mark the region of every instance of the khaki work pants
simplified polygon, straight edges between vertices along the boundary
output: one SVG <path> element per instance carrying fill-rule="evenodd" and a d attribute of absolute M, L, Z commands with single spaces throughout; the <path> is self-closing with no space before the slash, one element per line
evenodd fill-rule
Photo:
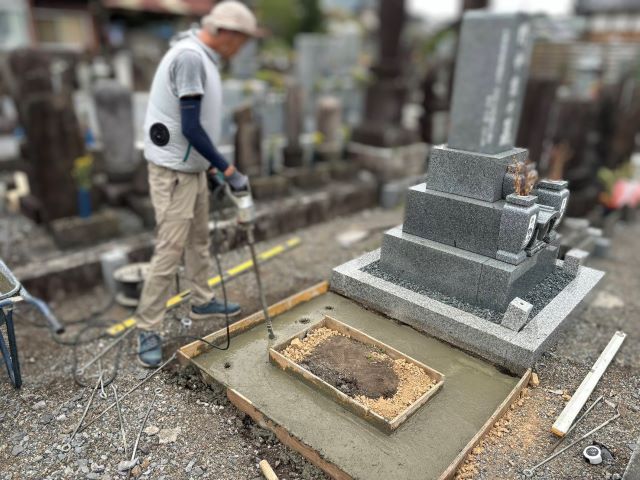
<path fill-rule="evenodd" d="M 149 161 L 148 165 L 149 173 L 150 197 L 155 211 L 156 225 L 156 245 L 135 317 L 139 328 L 145 330 L 159 330 L 166 310 L 166 303 L 170 296 L 176 273 L 184 254 L 186 276 L 191 282 L 191 305 L 200 305 L 208 303 L 213 297 L 213 292 L 207 283 L 211 269 L 208 225 L 209 219 L 209 196 L 206 173 L 184 173 L 161 167 Z"/>

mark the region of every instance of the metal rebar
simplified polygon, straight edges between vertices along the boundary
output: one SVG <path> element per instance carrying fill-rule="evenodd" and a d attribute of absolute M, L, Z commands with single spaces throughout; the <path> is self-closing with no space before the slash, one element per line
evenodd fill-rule
<path fill-rule="evenodd" d="M 167 360 L 149 375 L 129 390 L 120 398 L 121 400 L 125 398 L 130 394 L 141 386 L 158 373 L 162 368 L 175 359 L 177 353 L 175 353 Z M 117 406 L 115 402 L 106 408 L 99 414 L 91 419 L 82 429 L 83 430 L 94 423 L 103 416 L 115 406 Z"/>
<path fill-rule="evenodd" d="M 558 447 L 567 437 L 573 430 L 581 420 L 585 418 L 588 414 L 604 397 L 600 395 L 585 411 L 573 424 L 568 430 L 564 436 L 557 440 L 552 449 L 551 452 L 552 454 Z"/>
<path fill-rule="evenodd" d="M 79 432 L 85 418 L 90 407 L 92 403 L 96 392 L 102 381 L 102 371 L 92 391 L 89 401 L 88 401 L 81 418 L 78 424 L 74 430 L 67 443 L 63 445 L 63 451 L 69 451 L 71 448 L 71 443 L 75 437 L 78 432 Z"/>
<path fill-rule="evenodd" d="M 561 450 L 550 456 L 545 459 L 533 467 L 529 469 L 525 469 L 523 473 L 525 477 L 529 478 L 533 477 L 534 472 L 540 467 L 552 460 L 577 444 L 590 436 L 606 426 L 613 421 L 620 417 L 621 415 L 618 411 L 617 414 L 601 424 L 590 431 Z"/>
<path fill-rule="evenodd" d="M 268 332 L 269 339 L 276 339 L 273 329 L 272 322 L 269 312 L 262 284 L 260 271 L 254 244 L 255 244 L 253 232 L 253 224 L 247 227 L 247 236 L 248 244 L 252 259 L 258 290 Z"/>
<path fill-rule="evenodd" d="M 119 419 L 124 451 L 125 457 L 127 454 L 127 448 L 126 435 L 123 418 L 116 387 L 113 383 L 111 385 L 114 395 Z"/>

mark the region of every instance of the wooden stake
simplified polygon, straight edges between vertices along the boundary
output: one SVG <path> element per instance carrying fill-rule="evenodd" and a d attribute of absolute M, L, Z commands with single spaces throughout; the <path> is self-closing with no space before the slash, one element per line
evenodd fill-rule
<path fill-rule="evenodd" d="M 266 480 L 278 480 L 278 478 L 268 462 L 268 461 L 263 459 L 259 463 L 260 468 Z"/>
<path fill-rule="evenodd" d="M 617 331 L 612 338 L 578 388 L 553 425 L 551 430 L 556 436 L 563 437 L 565 436 L 579 413 L 587 401 L 597 384 L 616 354 L 626 337 L 625 332 Z"/>

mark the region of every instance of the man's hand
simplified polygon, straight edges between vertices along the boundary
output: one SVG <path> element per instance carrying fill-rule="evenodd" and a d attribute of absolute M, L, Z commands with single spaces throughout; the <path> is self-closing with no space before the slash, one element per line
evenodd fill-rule
<path fill-rule="evenodd" d="M 239 172 L 235 167 L 231 166 L 225 173 L 225 178 L 227 182 L 230 186 L 233 191 L 242 191 L 248 189 L 248 177 Z M 232 169 L 231 173 L 227 176 L 227 172 Z"/>

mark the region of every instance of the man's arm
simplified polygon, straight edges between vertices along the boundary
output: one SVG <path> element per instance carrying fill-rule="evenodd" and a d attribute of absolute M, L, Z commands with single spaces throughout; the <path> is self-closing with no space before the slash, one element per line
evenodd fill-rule
<path fill-rule="evenodd" d="M 192 146 L 218 170 L 225 173 L 225 176 L 229 176 L 233 171 L 227 172 L 230 167 L 228 163 L 215 147 L 200 122 L 201 104 L 202 96 L 180 97 L 181 125 L 182 133 Z"/>

